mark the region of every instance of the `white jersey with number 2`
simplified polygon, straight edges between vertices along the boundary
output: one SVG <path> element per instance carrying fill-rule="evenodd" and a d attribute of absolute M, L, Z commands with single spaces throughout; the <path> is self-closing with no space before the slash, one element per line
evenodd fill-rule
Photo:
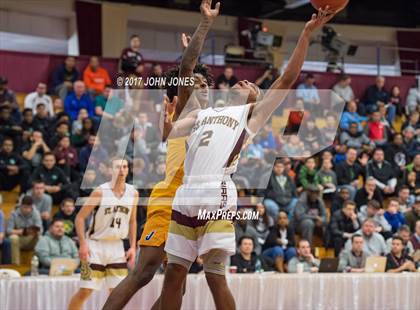
<path fill-rule="evenodd" d="M 88 238 L 95 240 L 118 240 L 127 238 L 129 230 L 129 221 L 131 216 L 132 210 L 136 195 L 136 189 L 131 185 L 126 183 L 124 194 L 119 198 L 115 196 L 109 182 L 100 185 L 102 196 L 100 204 L 95 208 L 88 232 Z"/>
<path fill-rule="evenodd" d="M 198 113 L 196 122 L 187 141 L 187 151 L 184 163 L 185 176 L 198 176 L 221 175 L 231 174 L 236 171 L 239 155 L 243 144 L 247 135 L 252 135 L 247 126 L 248 115 L 251 105 L 245 105 L 214 108 L 208 108 L 203 110 Z"/>

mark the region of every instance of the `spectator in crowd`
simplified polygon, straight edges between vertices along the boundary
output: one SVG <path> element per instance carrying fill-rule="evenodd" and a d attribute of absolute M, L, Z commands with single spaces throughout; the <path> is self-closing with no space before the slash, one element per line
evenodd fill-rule
<path fill-rule="evenodd" d="M 358 125 L 356 122 L 352 122 L 349 126 L 348 130 L 341 133 L 340 138 L 340 144 L 349 147 L 357 149 L 359 151 L 364 151 L 369 153 L 375 148 L 375 144 L 369 139 L 363 131 L 358 131 Z"/>
<path fill-rule="evenodd" d="M 259 135 L 259 142 L 258 142 L 264 150 L 265 151 L 272 150 L 276 150 L 277 148 L 277 143 L 273 135 L 271 126 L 270 125 L 266 125 L 260 130 Z"/>
<path fill-rule="evenodd" d="M 392 239 L 392 248 L 390 253 L 386 256 L 387 260 L 386 267 L 386 271 L 392 273 L 399 273 L 404 271 L 408 271 L 415 272 L 416 268 L 414 263 L 411 257 L 403 251 L 404 247 L 402 238 L 398 236 L 394 236 Z"/>
<path fill-rule="evenodd" d="M 160 81 L 158 80 L 164 78 L 164 75 L 163 70 L 161 65 L 157 63 L 153 63 L 152 66 L 152 70 L 150 75 L 149 78 L 156 79 L 156 81 Z M 162 89 L 164 88 L 164 84 L 162 83 L 156 83 L 152 85 L 149 85 L 148 88 L 150 89 Z"/>
<path fill-rule="evenodd" d="M 322 137 L 323 144 L 327 144 L 328 145 L 332 144 L 335 140 L 337 135 L 337 131 L 338 121 L 336 115 L 330 113 L 326 115 L 326 126 L 320 129 Z"/>
<path fill-rule="evenodd" d="M 70 137 L 71 131 L 70 133 L 70 128 L 69 123 L 65 121 L 60 121 L 62 122 L 58 123 L 55 129 L 55 132 L 49 140 L 49 146 L 51 149 L 55 149 L 58 145 L 60 140 L 64 137 Z"/>
<path fill-rule="evenodd" d="M 375 179 L 377 187 L 381 190 L 383 195 L 387 196 L 392 195 L 395 191 L 397 183 L 397 179 L 395 175 L 395 171 L 390 163 L 384 159 L 384 149 L 378 148 L 374 150 L 373 159 L 368 162 L 366 176 L 369 177 L 371 176 Z"/>
<path fill-rule="evenodd" d="M 159 156 L 156 160 L 151 171 L 150 172 L 148 178 L 148 187 L 151 188 L 156 184 L 164 179 L 166 170 L 166 163 L 165 159 L 161 156 Z"/>
<path fill-rule="evenodd" d="M 407 128 L 407 127 L 411 127 L 415 130 L 419 128 L 420 128 L 420 123 L 419 121 L 420 115 L 419 111 L 415 111 L 409 115 L 408 118 L 403 124 L 401 129 L 403 130 Z"/>
<path fill-rule="evenodd" d="M 317 126 L 316 127 L 315 119 L 311 117 L 309 118 L 308 118 L 306 122 L 302 125 L 301 134 L 303 142 L 304 142 L 305 150 L 309 150 L 312 154 L 320 150 L 320 145 L 322 145 L 323 138 L 321 132 Z"/>
<path fill-rule="evenodd" d="M 51 97 L 50 96 L 46 94 L 47 90 L 47 85 L 44 83 L 38 83 L 37 87 L 35 91 L 30 93 L 25 97 L 24 102 L 24 108 L 27 108 L 32 110 L 35 115 L 36 111 L 36 108 L 39 103 L 43 103 L 45 106 L 48 112 L 50 117 L 54 116 L 54 111 Z"/>
<path fill-rule="evenodd" d="M 335 255 L 338 256 L 344 245 L 347 240 L 351 238 L 356 231 L 360 229 L 360 223 L 356 211 L 356 204 L 352 201 L 348 201 L 344 202 L 342 209 L 337 211 L 332 215 L 330 224 L 329 225 L 330 231 L 335 252 Z"/>
<path fill-rule="evenodd" d="M 111 84 L 111 80 L 108 73 L 106 69 L 100 66 L 99 58 L 96 56 L 92 56 L 90 59 L 89 64 L 86 68 L 83 73 L 83 81 L 89 93 L 95 96 L 103 92 L 105 86 Z"/>
<path fill-rule="evenodd" d="M 320 197 L 320 192 L 318 187 L 311 185 L 300 197 L 296 206 L 295 213 L 295 219 L 297 227 L 301 234 L 302 238 L 307 240 L 311 243 L 315 228 L 318 227 L 322 229 L 326 226 L 326 211 L 324 203 Z"/>
<path fill-rule="evenodd" d="M 65 98 L 64 105 L 65 112 L 70 116 L 71 121 L 76 120 L 80 109 L 87 109 L 89 117 L 94 117 L 94 107 L 92 102 L 89 96 L 86 92 L 85 84 L 81 81 L 76 81 L 74 84 L 74 91 L 72 92 Z"/>
<path fill-rule="evenodd" d="M 303 271 L 306 272 L 316 273 L 319 269 L 320 261 L 314 257 L 311 251 L 311 245 L 309 241 L 302 238 L 298 243 L 297 251 L 297 255 L 290 260 L 288 264 L 288 273 L 297 273 L 298 269 L 298 264 L 303 264 Z"/>
<path fill-rule="evenodd" d="M 403 215 L 400 211 L 399 208 L 400 208 L 398 199 L 394 198 L 390 198 L 388 206 L 384 214 L 385 219 L 386 219 L 391 226 L 392 233 L 396 233 L 398 229 L 400 226 L 405 224 L 405 219 Z"/>
<path fill-rule="evenodd" d="M 410 239 L 411 236 L 409 227 L 406 225 L 401 225 L 398 229 L 398 230 L 394 235 L 394 236 L 398 236 L 403 240 L 403 244 L 404 248 L 403 250 L 404 254 L 408 254 L 408 255 L 412 256 L 414 252 L 414 247 Z M 391 252 L 392 246 L 392 237 L 386 241 L 387 247 L 387 253 Z"/>
<path fill-rule="evenodd" d="M 353 200 L 356 194 L 358 184 L 358 180 L 359 176 L 364 176 L 364 171 L 363 166 L 365 162 L 360 160 L 360 158 L 358 163 L 357 160 L 357 150 L 353 148 L 348 148 L 346 153 L 346 157 L 345 161 L 341 162 L 336 166 L 335 170 L 337 177 L 337 181 L 340 189 L 344 187 L 348 189 L 350 193 L 350 199 Z"/>
<path fill-rule="evenodd" d="M 341 210 L 342 206 L 344 203 L 346 201 L 350 199 L 350 193 L 348 189 L 344 187 L 339 189 L 338 189 L 335 194 L 332 201 L 331 212 L 332 215 L 336 210 Z"/>
<path fill-rule="evenodd" d="M 84 172 L 87 167 L 89 162 L 89 168 L 95 170 L 99 169 L 100 165 L 108 158 L 108 153 L 105 148 L 101 147 L 101 141 L 99 137 L 100 136 L 90 135 L 88 139 L 88 144 L 81 149 L 79 155 L 79 165 L 81 172 Z"/>
<path fill-rule="evenodd" d="M 405 213 L 411 210 L 412 204 L 413 204 L 415 199 L 413 199 L 415 198 L 410 196 L 410 189 L 408 186 L 404 185 L 402 185 L 398 190 L 398 199 L 400 207 L 400 212 Z"/>
<path fill-rule="evenodd" d="M 46 138 L 49 134 L 52 124 L 52 119 L 49 117 L 48 112 L 44 103 L 38 103 L 36 107 L 36 113 L 34 117 L 34 121 L 33 121 L 35 129 L 42 132 Z"/>
<path fill-rule="evenodd" d="M 23 144 L 27 143 L 31 135 L 35 130 L 35 127 L 33 121 L 33 114 L 32 109 L 24 109 L 22 115 L 23 115 L 23 119 L 21 125 L 21 127 L 23 131 L 22 136 L 22 144 Z"/>
<path fill-rule="evenodd" d="M 357 125 L 358 132 L 359 132 L 363 131 L 363 128 L 362 123 L 368 120 L 368 118 L 363 116 L 360 116 L 357 112 L 357 103 L 353 100 L 352 100 L 347 103 L 346 108 L 346 109 L 343 113 L 340 120 L 340 129 L 345 130 L 349 130 L 349 128 L 351 123 L 356 123 Z"/>
<path fill-rule="evenodd" d="M 8 107 L 11 111 L 11 115 L 14 122 L 19 123 L 20 123 L 21 119 L 21 114 L 19 108 L 19 106 L 17 102 L 15 93 L 11 90 L 8 87 L 8 82 L 7 78 L 3 77 L 0 76 L 0 108 L 4 107 Z"/>
<path fill-rule="evenodd" d="M 234 70 L 233 67 L 228 65 L 229 66 L 225 66 L 224 72 L 216 79 L 216 83 L 215 84 L 217 89 L 226 90 L 234 86 L 238 81 L 234 74 Z"/>
<path fill-rule="evenodd" d="M 120 61 L 119 65 L 120 71 L 126 75 L 134 75 L 141 76 L 143 72 L 144 68 L 143 63 L 144 59 L 140 51 L 141 41 L 139 35 L 132 35 L 130 38 L 130 46 L 124 49 L 123 50 L 120 57 Z"/>
<path fill-rule="evenodd" d="M 33 250 L 38 240 L 39 235 L 42 231 L 42 223 L 40 215 L 36 208 L 34 207 L 32 198 L 29 196 L 24 196 L 18 208 L 12 212 L 10 219 L 8 220 L 7 233 L 11 242 L 12 256 L 12 263 L 16 265 L 20 265 L 20 250 Z"/>
<path fill-rule="evenodd" d="M 376 225 L 373 219 L 368 219 L 363 222 L 361 230 L 357 231 L 356 234 L 362 235 L 364 241 L 363 246 L 364 244 L 364 252 L 369 256 L 379 256 L 384 255 L 387 251 L 386 243 L 382 235 L 376 232 Z M 351 250 L 351 240 L 348 240 L 345 245 L 345 250 Z"/>
<path fill-rule="evenodd" d="M 48 231 L 38 241 L 35 248 L 35 252 L 39 259 L 40 265 L 39 274 L 49 274 L 49 270 L 51 266 L 52 260 L 56 258 L 65 258 L 74 259 L 79 262 L 78 254 L 78 250 L 74 241 L 68 237 L 64 233 L 65 229 L 64 222 L 60 219 L 54 219 L 51 224 Z"/>
<path fill-rule="evenodd" d="M 402 116 L 404 114 L 403 109 L 404 111 L 404 107 L 402 102 L 400 88 L 396 85 L 394 85 L 391 89 L 390 95 L 386 106 L 387 108 L 387 118 L 388 122 L 392 125 L 395 119 L 396 115 Z"/>
<path fill-rule="evenodd" d="M 384 216 L 384 211 L 381 207 L 380 203 L 375 200 L 370 200 L 367 204 L 361 207 L 359 213 L 358 212 L 359 221 L 363 223 L 368 219 L 371 219 L 375 224 L 375 231 L 381 234 L 386 240 L 392 236 L 391 227 L 388 222 Z"/>
<path fill-rule="evenodd" d="M 410 211 L 406 211 L 408 212 L 404 213 L 404 217 L 406 221 L 406 224 L 409 226 L 411 231 L 414 231 L 416 226 L 416 222 L 420 220 L 420 200 L 416 200 L 413 205 Z"/>
<path fill-rule="evenodd" d="M 44 154 L 50 152 L 50 150 L 43 138 L 43 134 L 39 131 L 34 131 L 28 142 L 22 148 L 23 152 L 22 154 L 23 158 L 30 162 L 32 168 L 36 168 L 41 164 L 42 158 Z"/>
<path fill-rule="evenodd" d="M 253 226 L 257 232 L 257 239 L 256 241 L 262 248 L 264 244 L 267 237 L 269 233 L 269 229 L 274 225 L 274 220 L 266 211 L 266 210 L 265 206 L 261 203 L 257 203 L 256 208 L 257 213 L 258 211 L 258 219 L 254 220 L 251 222 Z"/>
<path fill-rule="evenodd" d="M 305 190 L 310 186 L 312 185 L 321 189 L 321 188 L 317 174 L 316 165 L 315 159 L 313 157 L 309 157 L 305 159 L 305 165 L 300 168 L 298 178 L 298 185 L 303 187 L 304 191 Z"/>
<path fill-rule="evenodd" d="M 412 163 L 408 164 L 406 167 L 406 172 L 407 174 L 413 172 L 415 173 L 415 186 L 417 189 L 420 188 L 420 153 L 419 153 L 415 155 L 413 160 Z M 417 194 L 417 190 L 416 193 L 418 196 L 420 193 Z"/>
<path fill-rule="evenodd" d="M 32 188 L 25 194 L 32 197 L 33 203 L 40 215 L 42 220 L 44 232 L 48 228 L 51 217 L 52 204 L 52 200 L 51 196 L 45 193 L 45 184 L 43 181 L 35 179 L 32 183 Z"/>
<path fill-rule="evenodd" d="M 5 220 L 3 211 L 1 209 L 1 195 L 0 198 L 0 265 L 5 264 L 3 265 L 10 264 L 11 264 L 11 246 L 10 242 L 5 236 Z"/>
<path fill-rule="evenodd" d="M 81 129 L 76 132 L 72 137 L 71 141 L 73 146 L 77 148 L 80 148 L 84 146 L 88 143 L 89 137 L 92 135 L 96 135 L 97 132 L 96 132 L 94 123 L 93 123 L 92 119 L 87 117 L 88 118 L 84 118 L 81 122 L 82 124 Z M 105 132 L 107 131 L 102 131 Z"/>
<path fill-rule="evenodd" d="M 22 129 L 18 124 L 13 118 L 11 114 L 11 109 L 9 106 L 3 105 L 5 106 L 0 106 L 0 138 L 8 137 L 12 138 L 15 145 L 19 145 L 21 141 Z"/>
<path fill-rule="evenodd" d="M 397 176 L 402 172 L 406 165 L 408 161 L 408 156 L 406 148 L 404 144 L 404 140 L 402 134 L 396 133 L 393 137 L 392 142 L 388 144 L 384 151 L 385 151 L 385 158 L 394 168 Z"/>
<path fill-rule="evenodd" d="M 351 249 L 349 250 L 344 249 L 339 256 L 339 263 L 338 272 L 351 272 L 355 273 L 364 272 L 364 269 L 368 255 L 363 249 L 363 244 L 364 240 L 362 236 L 358 234 L 353 234 L 351 238 Z"/>
<path fill-rule="evenodd" d="M 273 218 L 277 218 L 278 213 L 283 210 L 287 212 L 289 215 L 293 214 L 297 201 L 297 195 L 295 185 L 292 179 L 287 175 L 285 171 L 285 167 L 281 159 L 277 159 L 274 164 L 272 172 L 266 189 L 264 193 L 264 200 L 263 202 L 266 208 L 268 214 Z"/>
<path fill-rule="evenodd" d="M 286 142 L 283 146 L 282 148 L 282 152 L 285 156 L 290 157 L 295 157 L 302 156 L 305 150 L 304 144 L 297 135 L 292 135 L 288 137 Z"/>
<path fill-rule="evenodd" d="M 12 138 L 6 138 L 3 140 L 2 147 L 0 153 L 0 190 L 10 191 L 18 185 L 20 185 L 20 191 L 25 192 L 28 188 L 29 168 L 26 163 L 23 159 L 18 153 L 14 151 L 14 144 Z"/>
<path fill-rule="evenodd" d="M 230 266 L 237 266 L 237 273 L 251 273 L 263 271 L 269 269 L 263 257 L 255 253 L 254 248 L 254 238 L 245 235 L 239 238 L 238 245 L 238 249 L 239 247 L 238 253 L 232 256 Z"/>
<path fill-rule="evenodd" d="M 414 251 L 420 250 L 420 220 L 417 220 L 416 223 L 414 232 L 410 239 L 412 246 L 413 244 Z"/>
<path fill-rule="evenodd" d="M 309 73 L 304 77 L 304 82 L 298 85 L 296 93 L 297 98 L 299 98 L 303 99 L 305 109 L 309 109 L 312 113 L 317 112 L 316 110 L 318 106 L 320 103 L 320 99 L 317 87 L 315 85 L 315 77 L 313 74 Z"/>
<path fill-rule="evenodd" d="M 352 88 L 351 85 L 351 77 L 348 75 L 342 75 L 338 83 L 334 85 L 333 89 L 332 90 L 338 95 L 341 100 L 342 103 L 347 103 L 355 99 L 354 93 Z"/>
<path fill-rule="evenodd" d="M 78 165 L 78 161 L 77 152 L 75 148 L 70 144 L 70 138 L 67 136 L 63 136 L 60 140 L 57 146 L 54 151 L 54 154 L 56 158 L 57 164 L 57 166 L 63 170 L 64 171 L 68 170 L 66 174 L 70 175 L 69 169 L 76 169 Z"/>
<path fill-rule="evenodd" d="M 53 101 L 53 108 L 55 113 L 59 113 L 64 112 L 64 103 L 62 99 L 60 98 L 55 98 Z"/>
<path fill-rule="evenodd" d="M 67 93 L 73 89 L 73 85 L 75 81 L 79 79 L 79 73 L 76 67 L 76 61 L 75 57 L 71 56 L 67 56 L 64 62 L 57 67 L 53 73 L 52 80 L 52 89 L 53 93 L 57 95 L 64 101 L 67 96 Z"/>
<path fill-rule="evenodd" d="M 155 153 L 157 148 L 161 141 L 161 140 L 158 133 L 154 127 L 149 121 L 147 113 L 140 113 L 138 119 L 138 123 L 137 125 L 140 132 L 140 135 L 145 142 L 146 146 L 146 154 L 153 154 Z"/>
<path fill-rule="evenodd" d="M 121 109 L 125 106 L 121 99 L 116 96 L 110 96 L 112 88 L 111 85 L 106 85 L 104 89 L 100 95 L 96 96 L 95 101 L 95 113 L 97 116 L 112 120 Z"/>
<path fill-rule="evenodd" d="M 288 262 L 292 258 L 296 256 L 295 239 L 293 225 L 289 225 L 288 214 L 284 211 L 280 211 L 278 214 L 277 221 L 276 225 L 272 226 L 267 237 L 263 246 L 263 255 L 271 258 L 274 262 L 276 270 L 280 272 L 284 272 L 284 262 Z"/>
<path fill-rule="evenodd" d="M 417 78 L 416 83 L 416 85 L 415 85 L 411 88 L 409 90 L 406 101 L 406 114 L 410 114 L 414 112 L 420 104 L 420 82 Z"/>
<path fill-rule="evenodd" d="M 331 160 L 323 160 L 322 163 L 320 170 L 317 173 L 316 177 L 318 178 L 319 182 L 323 189 L 323 194 L 330 194 L 335 192 L 337 187 L 337 179 L 336 174 L 332 168 L 333 166 Z"/>
<path fill-rule="evenodd" d="M 66 198 L 61 202 L 59 211 L 58 211 L 54 215 L 53 219 L 56 220 L 60 220 L 63 222 L 64 226 L 64 233 L 69 237 L 77 241 L 77 237 L 75 224 L 75 220 L 77 213 L 77 209 L 76 211 L 74 200 L 70 198 Z"/>
<path fill-rule="evenodd" d="M 385 90 L 384 85 L 385 87 L 385 78 L 381 76 L 378 76 L 374 85 L 369 86 L 366 91 L 364 99 L 364 105 L 367 113 L 369 114 L 377 110 L 377 108 L 380 103 L 384 104 L 388 102 L 389 98 L 389 93 Z"/>
<path fill-rule="evenodd" d="M 269 88 L 272 84 L 278 77 L 279 76 L 278 71 L 278 69 L 274 68 L 273 69 L 270 65 L 264 72 L 263 75 L 256 79 L 255 83 L 259 88 L 264 90 Z"/>
<path fill-rule="evenodd" d="M 359 189 L 356 194 L 355 200 L 358 210 L 362 207 L 367 205 L 370 201 L 374 200 L 382 204 L 383 200 L 383 197 L 380 190 L 377 188 L 376 184 L 376 180 L 372 177 L 368 177 L 363 188 Z"/>
<path fill-rule="evenodd" d="M 367 123 L 366 130 L 368 136 L 376 145 L 381 146 L 385 145 L 387 143 L 388 139 L 387 129 L 385 124 L 381 121 L 381 115 L 379 111 L 374 111 L 371 115 L 370 119 Z"/>
<path fill-rule="evenodd" d="M 45 153 L 43 157 L 42 165 L 35 169 L 31 177 L 32 180 L 42 180 L 45 184 L 45 190 L 52 198 L 54 204 L 58 204 L 65 198 L 68 193 L 69 181 L 62 170 L 56 166 L 56 162 L 55 157 L 53 153 Z"/>
<path fill-rule="evenodd" d="M 253 250 L 259 255 L 261 252 L 261 245 L 255 241 L 258 239 L 258 234 L 255 228 L 251 225 L 250 221 L 246 220 L 243 215 L 246 212 L 250 212 L 251 210 L 243 208 L 239 209 L 237 213 L 240 218 L 240 219 L 236 221 L 234 225 L 235 227 L 235 236 L 236 240 L 240 240 L 242 236 L 248 236 L 252 238 L 253 238 Z"/>

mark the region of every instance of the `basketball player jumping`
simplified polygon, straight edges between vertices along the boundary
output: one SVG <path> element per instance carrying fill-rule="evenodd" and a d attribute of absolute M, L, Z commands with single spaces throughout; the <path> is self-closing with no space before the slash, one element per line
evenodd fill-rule
<path fill-rule="evenodd" d="M 91 193 L 76 217 L 75 224 L 80 243 L 79 255 L 81 262 L 81 278 L 80 289 L 71 299 L 68 308 L 79 310 L 94 290 L 99 290 L 105 284 L 111 291 L 127 274 L 127 263 L 133 267 L 136 253 L 136 231 L 137 225 L 136 218 L 138 199 L 138 192 L 132 185 L 125 183 L 128 172 L 128 161 L 122 158 L 113 158 L 111 162 L 112 168 L 112 180 L 101 185 Z M 85 221 L 93 211 L 93 217 L 89 229 L 85 238 Z M 125 253 L 122 239 L 128 237 L 130 242 L 130 249 Z"/>
<path fill-rule="evenodd" d="M 225 263 L 229 257 L 235 253 L 235 238 L 234 227 L 231 221 L 226 219 L 204 220 L 198 218 L 199 211 L 216 212 L 220 209 L 228 211 L 236 211 L 237 197 L 236 187 L 230 177 L 236 170 L 239 153 L 247 135 L 252 137 L 266 122 L 274 111 L 285 98 L 299 75 L 308 49 L 311 34 L 333 17 L 333 13 L 326 7 L 313 16 L 306 24 L 283 75 L 276 80 L 262 99 L 261 92 L 256 85 L 247 81 L 240 81 L 233 88 L 239 92 L 246 92 L 246 105 L 239 102 L 229 102 L 227 107 L 192 111 L 186 117 L 175 122 L 169 117 L 165 118 L 164 136 L 171 138 L 188 135 L 187 142 L 188 149 L 185 157 L 183 185 L 177 190 L 174 201 L 168 239 L 165 247 L 168 257 L 168 265 L 165 272 L 165 277 L 160 300 L 160 309 L 180 309 L 182 302 L 182 285 L 192 264 L 198 255 L 202 257 L 205 274 L 217 309 L 235 309 L 235 302 L 225 279 Z"/>
<path fill-rule="evenodd" d="M 185 157 L 185 138 L 168 139 L 165 180 L 155 185 L 148 202 L 147 211 L 147 220 L 140 241 L 140 255 L 137 265 L 129 274 L 111 293 L 102 310 L 109 310 L 122 309 L 137 291 L 150 282 L 165 258 L 164 246 L 167 239 L 172 210 L 172 202 L 176 191 L 182 183 L 184 173 L 183 164 Z M 193 91 L 195 97 L 193 101 L 198 103 L 194 106 L 199 109 L 206 107 L 208 102 L 209 88 L 213 82 L 208 68 L 197 63 L 207 35 L 219 10 L 219 5 L 216 5 L 215 9 L 211 9 L 211 0 L 203 0 L 201 6 L 201 21 L 190 41 L 183 37 L 184 52 L 180 67 L 172 70 L 165 75 L 169 78 L 174 77 L 194 77 L 194 87 L 181 86 L 178 88 L 173 86 L 167 88 L 167 95 L 166 100 L 170 117 L 175 121 L 181 114 L 185 114 L 184 108 Z M 158 299 L 152 309 L 156 309 L 159 303 Z M 169 96 L 172 100 L 172 104 L 169 104 Z"/>

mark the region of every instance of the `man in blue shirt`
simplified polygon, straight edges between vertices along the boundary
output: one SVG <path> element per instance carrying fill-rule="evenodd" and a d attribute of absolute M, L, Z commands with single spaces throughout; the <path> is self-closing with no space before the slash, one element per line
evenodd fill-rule
<path fill-rule="evenodd" d="M 315 106 L 318 106 L 320 103 L 320 99 L 317 87 L 314 85 L 315 81 L 315 78 L 313 74 L 309 73 L 305 76 L 304 82 L 299 85 L 298 85 L 296 93 L 298 98 L 300 98 L 304 101 L 305 107 L 306 109 L 310 109 L 315 112 Z"/>
<path fill-rule="evenodd" d="M 85 84 L 81 81 L 76 81 L 74 84 L 74 91 L 67 95 L 64 104 L 64 109 L 66 113 L 70 116 L 71 122 L 77 119 L 78 114 L 81 109 L 87 109 L 89 117 L 94 117 L 94 105 L 89 96 L 86 92 Z"/>

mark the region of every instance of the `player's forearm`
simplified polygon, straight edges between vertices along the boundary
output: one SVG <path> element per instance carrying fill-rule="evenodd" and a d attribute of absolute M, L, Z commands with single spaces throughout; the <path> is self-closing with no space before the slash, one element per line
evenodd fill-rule
<path fill-rule="evenodd" d="M 180 68 L 180 75 L 187 73 L 191 74 L 195 67 L 204 45 L 205 40 L 210 29 L 212 25 L 212 22 L 207 20 L 201 20 L 201 21 L 184 52 L 181 63 Z"/>
<path fill-rule="evenodd" d="M 85 233 L 85 218 L 84 218 L 79 215 L 77 215 L 75 221 L 76 232 L 80 243 L 81 244 L 86 242 Z"/>

